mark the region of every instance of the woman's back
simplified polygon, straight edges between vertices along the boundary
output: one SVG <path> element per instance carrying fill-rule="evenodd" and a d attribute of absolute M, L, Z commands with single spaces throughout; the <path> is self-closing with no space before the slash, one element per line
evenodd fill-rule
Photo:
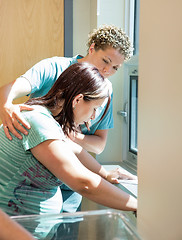
<path fill-rule="evenodd" d="M 24 117 L 30 121 L 31 129 L 28 136 L 23 136 L 23 140 L 20 140 L 14 137 L 12 141 L 9 141 L 4 134 L 3 126 L 0 127 L 0 163 L 1 167 L 0 176 L 0 207 L 6 212 L 11 215 L 28 214 L 36 214 L 52 212 L 59 213 L 62 207 L 62 198 L 60 190 L 56 187 L 59 186 L 63 183 L 59 180 L 35 158 L 29 149 L 47 139 L 54 138 L 60 139 L 64 137 L 61 129 L 57 123 L 52 117 L 50 113 L 45 107 L 35 106 L 35 110 L 23 113 Z M 48 123 L 50 128 L 47 129 Z"/>

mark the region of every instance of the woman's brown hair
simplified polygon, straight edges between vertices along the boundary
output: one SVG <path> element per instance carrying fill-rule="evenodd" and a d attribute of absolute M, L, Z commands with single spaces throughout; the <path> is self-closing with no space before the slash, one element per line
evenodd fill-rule
<path fill-rule="evenodd" d="M 89 101 L 106 98 L 108 97 L 108 103 L 105 111 L 103 115 L 99 121 L 103 118 L 108 108 L 110 102 L 109 89 L 108 83 L 100 73 L 96 67 L 90 64 L 86 63 L 75 63 L 68 68 L 61 74 L 47 94 L 41 97 L 29 99 L 25 104 L 32 105 L 41 105 L 47 107 L 50 111 L 54 111 L 60 108 L 60 102 L 63 103 L 61 112 L 57 116 L 53 116 L 59 123 L 63 129 L 63 130 L 66 135 L 70 131 L 75 130 L 74 119 L 74 115 L 73 111 L 72 102 L 78 94 L 83 94 L 83 98 L 85 101 Z"/>

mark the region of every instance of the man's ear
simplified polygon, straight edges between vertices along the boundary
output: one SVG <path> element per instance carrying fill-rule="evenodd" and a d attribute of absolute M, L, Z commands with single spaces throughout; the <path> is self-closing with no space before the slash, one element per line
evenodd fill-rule
<path fill-rule="evenodd" d="M 94 46 L 95 48 L 95 43 L 92 43 L 89 48 L 89 54 L 93 53 L 95 49 Z"/>
<path fill-rule="evenodd" d="M 75 109 L 77 104 L 81 101 L 83 100 L 83 94 L 78 94 L 73 100 L 72 105 L 73 109 Z"/>

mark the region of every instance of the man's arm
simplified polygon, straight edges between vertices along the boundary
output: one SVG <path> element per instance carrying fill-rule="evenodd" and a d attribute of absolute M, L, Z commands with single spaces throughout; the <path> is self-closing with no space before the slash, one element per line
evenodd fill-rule
<path fill-rule="evenodd" d="M 76 143 L 70 140 L 66 140 L 68 141 L 67 144 L 69 144 L 69 148 L 73 150 L 81 163 L 87 168 L 91 171 L 95 173 L 100 175 L 103 178 L 112 183 L 119 183 L 120 178 L 121 179 L 136 180 L 137 178 L 138 177 L 134 175 L 129 173 L 123 169 L 117 168 L 111 171 L 108 171 L 92 156 L 84 149 L 79 145 Z"/>
<path fill-rule="evenodd" d="M 104 149 L 106 144 L 107 138 L 107 136 L 108 130 L 106 129 L 102 130 L 96 130 L 94 134 L 92 135 L 85 135 L 81 133 L 77 133 L 74 135 L 70 135 L 70 137 L 73 141 L 81 146 L 86 150 L 93 153 L 100 154 Z"/>
<path fill-rule="evenodd" d="M 9 131 L 17 137 L 21 139 L 22 138 L 20 134 L 15 130 L 15 128 L 19 130 L 21 132 L 25 134 L 29 134 L 28 133 L 23 127 L 24 126 L 25 128 L 29 129 L 30 127 L 29 123 L 25 121 L 22 117 L 20 113 L 23 110 L 31 110 L 33 109 L 29 106 L 23 105 L 13 105 L 12 103 L 14 99 L 24 96 L 30 93 L 31 91 L 31 86 L 28 80 L 23 77 L 18 77 L 15 81 L 4 86 L 0 88 L 0 117 L 4 126 L 4 130 L 7 137 L 11 140 L 12 138 L 9 132 Z M 19 124 L 21 123 L 23 126 Z"/>

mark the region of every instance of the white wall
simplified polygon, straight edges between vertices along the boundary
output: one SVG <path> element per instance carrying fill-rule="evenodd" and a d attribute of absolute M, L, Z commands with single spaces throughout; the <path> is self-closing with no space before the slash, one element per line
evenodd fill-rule
<path fill-rule="evenodd" d="M 97 0 L 73 0 L 73 55 L 81 54 L 81 55 L 85 56 L 87 53 L 87 47 L 86 45 L 88 37 L 89 32 L 93 30 L 91 29 L 97 28 Z"/>
<path fill-rule="evenodd" d="M 109 130 L 108 135 L 107 143 L 105 149 L 103 153 L 96 156 L 96 159 L 100 162 L 106 164 L 110 162 L 121 162 L 122 158 L 122 148 L 121 150 L 122 142 L 122 131 L 123 119 L 121 116 L 117 115 L 117 111 L 123 109 L 123 70 L 122 68 L 114 75 L 108 79 L 112 82 L 114 95 L 113 106 L 114 128 Z M 115 1 L 107 0 L 99 0 L 97 5 L 98 9 L 97 14 L 97 26 L 99 26 L 103 24 L 112 24 L 121 28 L 124 29 L 124 23 L 125 25 L 124 18 L 125 20 L 124 11 L 124 0 L 113 0 Z"/>
<path fill-rule="evenodd" d="M 114 2 L 110 0 L 74 0 L 73 3 L 73 49 L 74 55 L 79 54 L 86 55 L 86 49 L 87 51 L 86 42 L 88 37 L 88 33 L 99 26 L 103 24 L 113 24 L 119 27 L 124 28 L 124 0 L 114 0 Z M 115 128 L 110 130 L 108 136 L 107 145 L 103 153 L 97 156 L 97 161 L 104 163 L 112 162 L 110 161 L 120 162 L 122 158 L 121 146 L 122 144 L 122 123 L 123 119 L 117 115 L 117 111 L 122 109 L 123 105 L 122 99 L 123 91 L 123 71 L 124 70 L 120 69 L 117 74 L 108 79 L 113 83 L 114 99 L 114 104 L 113 102 Z"/>
<path fill-rule="evenodd" d="M 139 199 L 138 220 L 138 228 L 144 239 L 151 240 L 182 240 L 182 180 L 181 176 L 182 164 L 182 92 L 182 76 L 181 72 L 182 68 L 182 29 L 181 25 L 182 21 L 182 13 L 181 15 L 182 4 L 181 0 L 168 1 L 164 0 L 158 1 L 151 1 L 141 0 L 140 7 L 140 28 L 139 83 L 139 105 L 138 148 L 138 166 L 139 186 L 138 201 Z"/>
<path fill-rule="evenodd" d="M 90 0 L 73 0 L 73 55 L 81 54 L 81 55 L 85 56 L 87 51 L 86 42 L 88 37 L 88 33 L 91 31 L 90 26 Z"/>

